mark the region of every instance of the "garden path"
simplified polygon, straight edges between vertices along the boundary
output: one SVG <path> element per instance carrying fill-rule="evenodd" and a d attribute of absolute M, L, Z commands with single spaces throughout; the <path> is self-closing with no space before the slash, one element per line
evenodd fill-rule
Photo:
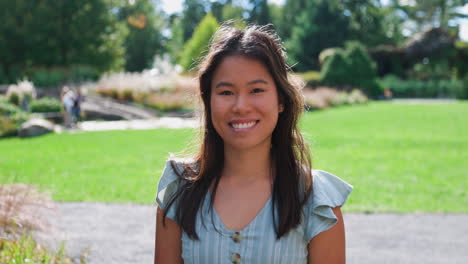
<path fill-rule="evenodd" d="M 466 249 L 468 242 L 468 214 L 374 214 L 344 213 L 347 242 L 347 263 L 357 263 L 361 264 L 380 263 L 465 263 L 468 257 Z M 51 222 L 55 229 L 45 233 L 37 234 L 40 241 L 57 247 L 60 241 L 66 241 L 66 249 L 69 255 L 74 258 L 74 263 L 79 263 L 80 255 L 88 249 L 87 264 L 102 264 L 153 263 L 155 224 L 155 206 L 149 205 L 124 204 L 80 203 L 68 203 L 56 203 L 57 213 Z"/>

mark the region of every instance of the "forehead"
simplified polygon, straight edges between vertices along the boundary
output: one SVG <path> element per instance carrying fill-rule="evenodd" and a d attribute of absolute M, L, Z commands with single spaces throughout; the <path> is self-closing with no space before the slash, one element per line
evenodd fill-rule
<path fill-rule="evenodd" d="M 220 81 L 225 81 L 233 83 L 247 83 L 253 80 L 259 79 L 263 79 L 270 83 L 274 83 L 273 78 L 269 72 L 267 67 L 263 63 L 258 60 L 250 58 L 245 56 L 239 55 L 233 55 L 224 57 L 214 72 L 212 81 L 211 86 L 217 85 L 215 84 Z"/>

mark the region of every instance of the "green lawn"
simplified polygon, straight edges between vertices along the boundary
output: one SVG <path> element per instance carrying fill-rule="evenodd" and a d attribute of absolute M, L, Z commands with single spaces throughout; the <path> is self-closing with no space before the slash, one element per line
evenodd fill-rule
<path fill-rule="evenodd" d="M 344 211 L 398 212 L 451 212 L 468 213 L 468 103 L 437 105 L 401 105 L 385 103 L 372 103 L 367 105 L 335 108 L 330 110 L 306 113 L 302 123 L 303 131 L 312 148 L 314 167 L 332 172 L 355 186 Z M 28 139 L 0 139 L 0 182 L 20 182 L 35 183 L 53 192 L 53 199 L 63 201 L 92 201 L 152 203 L 155 193 L 157 181 L 169 152 L 179 152 L 192 142 L 193 130 L 179 130 L 160 129 L 143 131 L 114 131 L 51 135 Z"/>

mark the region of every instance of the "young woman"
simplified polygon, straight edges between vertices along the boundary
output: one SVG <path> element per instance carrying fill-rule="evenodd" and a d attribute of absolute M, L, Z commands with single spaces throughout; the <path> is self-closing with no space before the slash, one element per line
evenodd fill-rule
<path fill-rule="evenodd" d="M 158 186 L 155 258 L 156 264 L 175 263 L 328 263 L 345 263 L 345 238 L 343 218 L 340 210 L 352 189 L 350 185 L 330 173 L 311 169 L 310 154 L 297 126 L 303 105 L 300 88 L 291 83 L 281 44 L 274 34 L 264 28 L 250 27 L 244 30 L 224 26 L 215 34 L 207 56 L 201 64 L 199 75 L 200 93 L 204 108 L 204 131 L 200 151 L 192 161 L 168 161 Z"/>

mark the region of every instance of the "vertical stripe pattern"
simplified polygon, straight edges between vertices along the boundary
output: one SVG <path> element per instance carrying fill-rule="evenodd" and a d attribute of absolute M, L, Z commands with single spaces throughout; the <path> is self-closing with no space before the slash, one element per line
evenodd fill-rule
<path fill-rule="evenodd" d="M 182 236 L 182 255 L 185 264 L 228 263 L 247 263 L 251 264 L 264 263 L 307 263 L 307 244 L 316 235 L 332 227 L 338 221 L 331 208 L 344 205 L 353 187 L 339 178 L 325 171 L 313 170 L 313 192 L 303 209 L 303 219 L 300 225 L 277 241 L 271 211 L 272 202 L 270 198 L 252 222 L 240 231 L 240 240 L 237 244 L 233 238 L 236 231 L 226 228 L 217 214 L 214 207 L 210 212 L 208 208 L 210 199 L 209 194 L 205 198 L 203 208 L 198 212 L 196 227 L 200 240 L 191 240 L 184 232 Z M 156 202 L 163 208 L 170 194 L 175 192 L 179 185 L 177 177 L 168 162 L 159 183 Z M 167 215 L 170 219 L 175 220 L 175 210 L 170 209 Z"/>

